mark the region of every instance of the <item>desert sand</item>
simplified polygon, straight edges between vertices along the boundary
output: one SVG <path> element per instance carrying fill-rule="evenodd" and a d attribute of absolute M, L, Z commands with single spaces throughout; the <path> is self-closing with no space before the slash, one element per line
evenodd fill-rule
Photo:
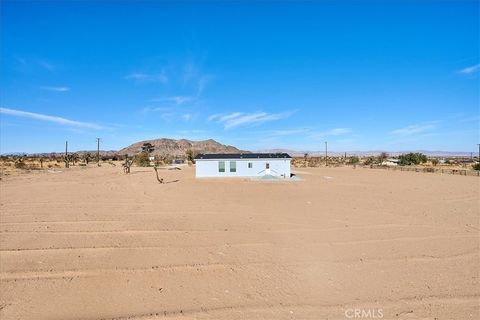
<path fill-rule="evenodd" d="M 294 170 L 303 181 L 289 182 L 264 182 L 241 179 L 217 180 L 195 180 L 193 167 L 160 171 L 167 184 L 158 184 L 151 168 L 132 168 L 132 174 L 124 175 L 120 167 L 104 167 L 74 168 L 55 173 L 45 171 L 6 177 L 0 182 L 1 210 L 0 276 L 1 280 L 0 319 L 353 319 L 355 309 L 371 313 L 362 315 L 364 319 L 480 319 L 479 254 L 479 201 L 480 181 L 478 177 L 346 168 L 303 168 Z"/>

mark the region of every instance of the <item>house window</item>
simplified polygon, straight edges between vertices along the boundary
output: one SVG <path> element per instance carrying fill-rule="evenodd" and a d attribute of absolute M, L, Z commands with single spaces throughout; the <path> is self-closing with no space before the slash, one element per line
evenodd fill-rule
<path fill-rule="evenodd" d="M 270 164 L 268 163 L 266 163 L 266 169 L 270 169 Z"/>
<path fill-rule="evenodd" d="M 252 168 L 253 167 L 253 163 L 252 162 L 248 162 L 248 168 Z"/>
<path fill-rule="evenodd" d="M 218 171 L 221 172 L 225 172 L 225 161 L 219 161 L 218 164 Z"/>
<path fill-rule="evenodd" d="M 236 161 L 230 161 L 230 172 L 236 172 Z"/>

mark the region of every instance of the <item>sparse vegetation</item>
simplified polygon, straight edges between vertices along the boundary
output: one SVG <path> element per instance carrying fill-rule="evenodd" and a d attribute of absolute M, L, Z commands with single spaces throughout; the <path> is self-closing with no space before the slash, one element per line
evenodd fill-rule
<path fill-rule="evenodd" d="M 351 156 L 351 158 L 350 156 L 347 162 L 347 164 L 355 165 L 359 163 L 360 161 L 359 157 L 355 156 Z"/>
<path fill-rule="evenodd" d="M 149 154 L 147 152 L 143 151 L 136 155 L 134 160 L 135 164 L 141 167 L 148 167 L 150 164 Z"/>
<path fill-rule="evenodd" d="M 128 154 L 125 155 L 125 160 L 123 164 L 124 173 L 128 174 L 129 172 L 130 174 L 130 170 L 132 163 L 133 165 L 134 159 L 130 159 L 128 156 Z"/>
<path fill-rule="evenodd" d="M 363 162 L 366 165 L 372 165 L 376 163 L 376 158 L 372 156 L 367 157 Z"/>
<path fill-rule="evenodd" d="M 195 163 L 195 156 L 196 156 L 193 150 L 190 149 L 186 151 L 187 162 L 188 161 L 192 163 Z"/>
<path fill-rule="evenodd" d="M 409 154 L 404 154 L 399 156 L 399 165 L 416 165 L 427 162 L 427 156 L 421 153 L 407 153 Z"/>
<path fill-rule="evenodd" d="M 472 167 L 474 170 L 479 171 L 480 171 L 480 163 L 475 163 Z"/>
<path fill-rule="evenodd" d="M 378 158 L 379 160 L 380 165 L 383 161 L 387 160 L 389 156 L 388 153 L 384 152 L 381 152 Z"/>

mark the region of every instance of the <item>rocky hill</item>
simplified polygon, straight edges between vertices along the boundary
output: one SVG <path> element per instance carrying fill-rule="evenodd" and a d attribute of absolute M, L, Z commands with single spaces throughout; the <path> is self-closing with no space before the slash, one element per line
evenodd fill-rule
<path fill-rule="evenodd" d="M 235 147 L 222 144 L 212 139 L 200 141 L 193 141 L 184 139 L 178 140 L 162 138 L 160 139 L 140 141 L 118 151 L 117 153 L 122 155 L 125 154 L 134 155 L 142 151 L 142 146 L 146 143 L 151 143 L 154 147 L 153 155 L 166 155 L 176 157 L 184 157 L 187 150 L 192 150 L 196 153 L 232 153 L 249 152 L 247 151 L 240 150 Z"/>

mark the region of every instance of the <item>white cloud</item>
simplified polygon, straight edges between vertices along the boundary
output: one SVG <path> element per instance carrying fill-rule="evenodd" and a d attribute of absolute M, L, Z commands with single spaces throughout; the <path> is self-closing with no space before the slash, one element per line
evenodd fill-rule
<path fill-rule="evenodd" d="M 262 112 L 248 113 L 238 112 L 234 112 L 227 115 L 217 114 L 212 115 L 207 119 L 210 121 L 216 121 L 223 124 L 225 129 L 229 129 L 245 125 L 250 125 L 259 124 L 267 122 L 272 121 L 283 119 L 289 117 L 293 112 L 273 113 Z"/>
<path fill-rule="evenodd" d="M 79 128 L 84 128 L 100 130 L 105 128 L 101 126 L 93 123 L 76 121 L 56 116 L 35 113 L 12 109 L 0 107 L 0 113 L 3 114 L 20 117 L 33 119 L 43 121 L 51 122 L 62 125 Z"/>
<path fill-rule="evenodd" d="M 155 74 L 149 73 L 137 72 L 135 72 L 130 74 L 125 77 L 126 79 L 133 80 L 139 82 L 154 82 L 167 83 L 169 79 L 168 78 L 166 74 L 164 72 Z"/>
<path fill-rule="evenodd" d="M 44 90 L 55 92 L 65 92 L 70 91 L 70 88 L 68 87 L 57 87 L 43 86 L 45 87 L 40 87 Z"/>
<path fill-rule="evenodd" d="M 402 128 L 401 128 L 391 131 L 391 134 L 399 136 L 409 136 L 417 134 L 424 133 L 431 130 L 435 128 L 436 127 L 432 124 L 426 123 L 428 124 L 418 124 L 412 125 Z"/>
<path fill-rule="evenodd" d="M 476 64 L 478 65 L 472 65 L 474 66 L 467 67 L 459 71 L 460 73 L 467 74 L 472 74 L 478 72 L 480 69 L 480 64 Z"/>

